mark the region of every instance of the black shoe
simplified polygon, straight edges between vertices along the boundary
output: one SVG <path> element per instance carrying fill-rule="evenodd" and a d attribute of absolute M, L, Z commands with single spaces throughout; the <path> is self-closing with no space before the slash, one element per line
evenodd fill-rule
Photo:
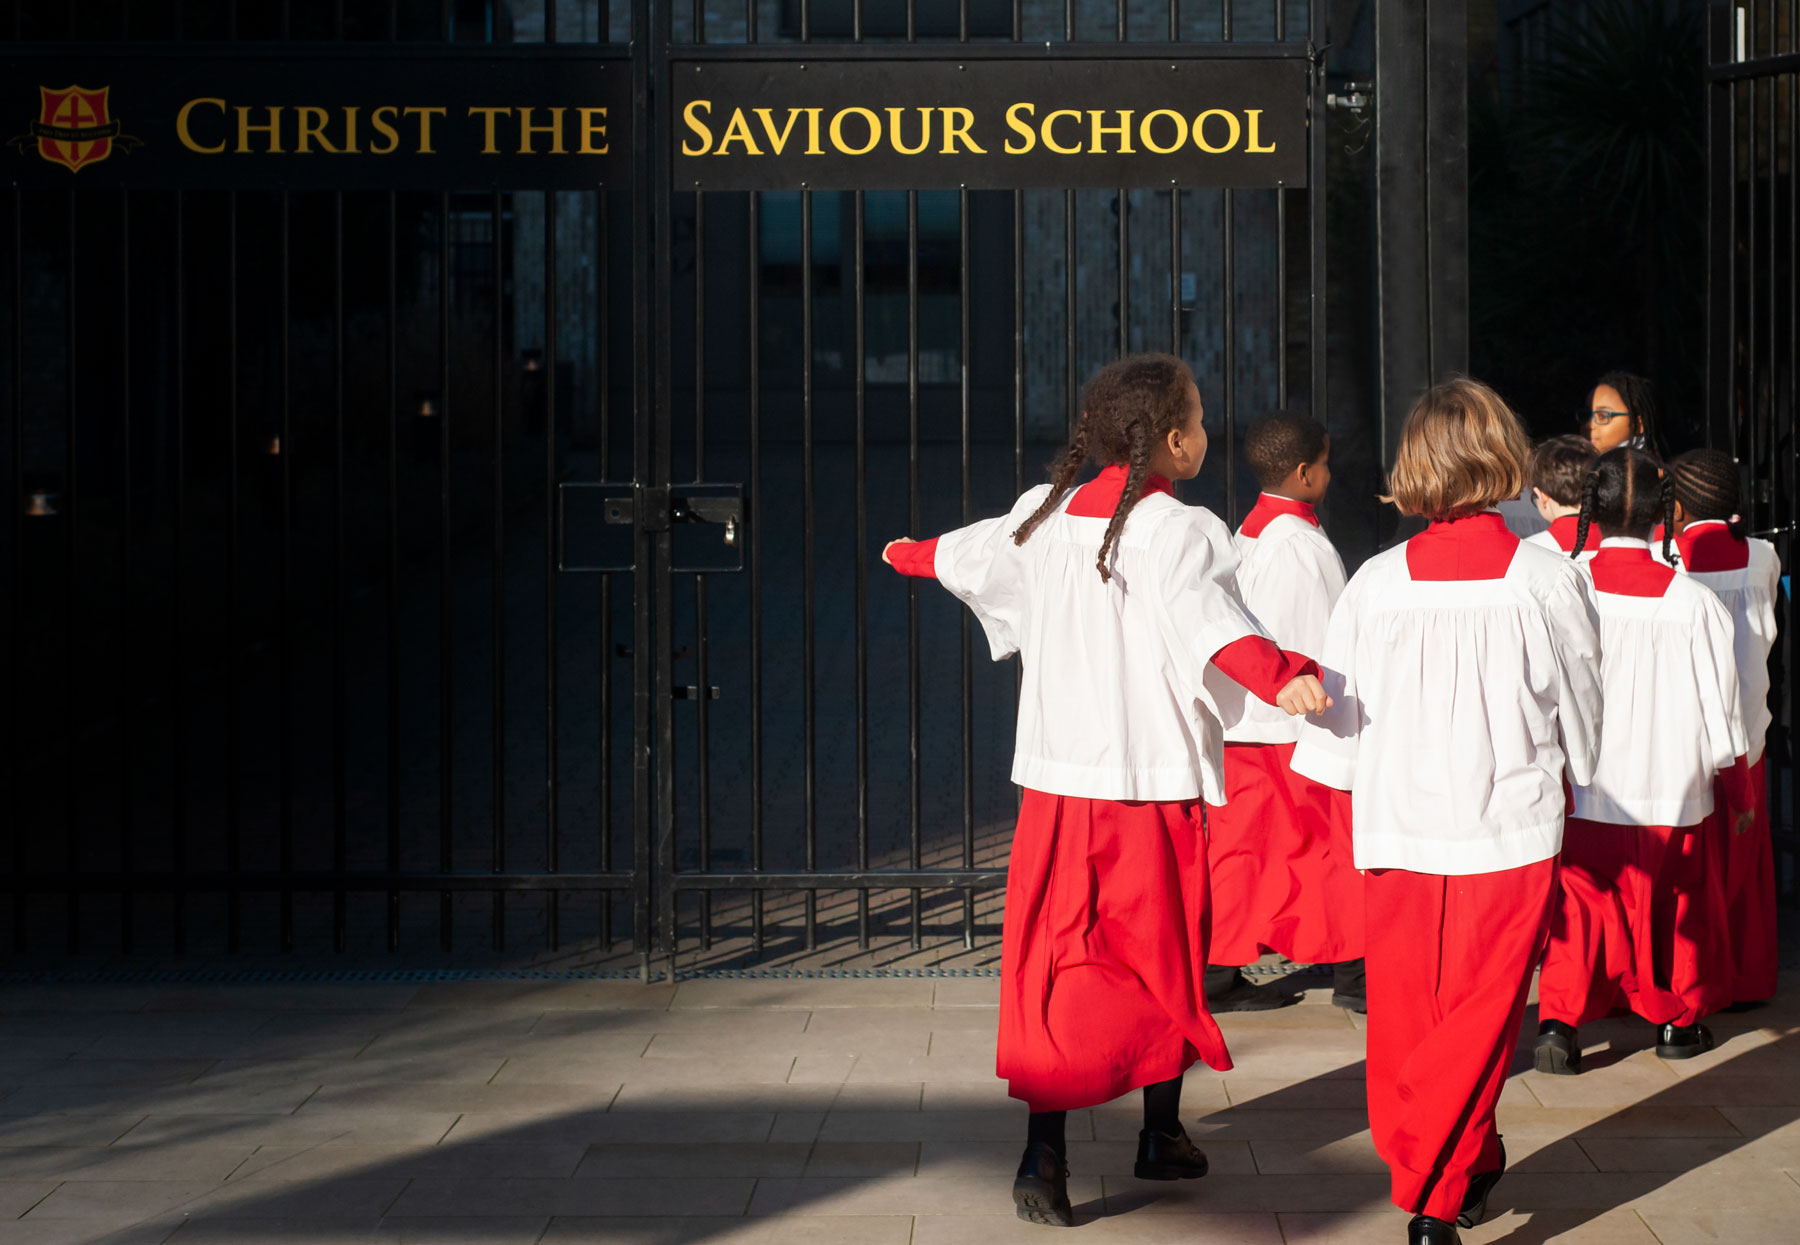
<path fill-rule="evenodd" d="M 1208 1173 L 1208 1162 L 1206 1156 L 1183 1131 L 1173 1135 L 1147 1128 L 1140 1131 L 1134 1174 L 1138 1179 L 1164 1181 L 1201 1178 Z"/>
<path fill-rule="evenodd" d="M 1576 1028 L 1560 1021 L 1546 1020 L 1541 1025 L 1534 1052 L 1536 1069 L 1540 1072 L 1557 1075 L 1576 1075 L 1580 1073 L 1581 1051 Z"/>
<path fill-rule="evenodd" d="M 1424 1215 L 1417 1215 L 1409 1223 L 1409 1245 L 1460 1245 L 1461 1239 L 1456 1224 Z"/>
<path fill-rule="evenodd" d="M 1067 1191 L 1067 1168 L 1065 1159 L 1049 1143 L 1035 1142 L 1026 1146 L 1013 1188 L 1013 1196 L 1017 1216 L 1025 1221 L 1046 1226 L 1073 1227 L 1074 1219 Z"/>
<path fill-rule="evenodd" d="M 1238 970 L 1233 970 L 1230 987 L 1220 990 L 1208 989 L 1206 1000 L 1208 1009 L 1211 1013 L 1273 1010 L 1300 1002 L 1299 993 L 1253 984 Z"/>
<path fill-rule="evenodd" d="M 1485 1219 L 1489 1194 L 1504 1174 L 1507 1159 L 1502 1139 L 1499 1143 L 1499 1167 L 1493 1170 L 1476 1174 L 1472 1176 L 1457 1223 L 1461 1228 L 1473 1228 Z"/>
<path fill-rule="evenodd" d="M 1365 1015 L 1367 1011 L 1366 976 L 1364 959 L 1359 959 L 1337 963 L 1333 969 L 1333 990 L 1331 1001 L 1334 1006 Z"/>
<path fill-rule="evenodd" d="M 1660 1027 L 1655 1054 L 1664 1059 L 1687 1059 L 1713 1049 L 1714 1045 L 1713 1035 L 1702 1023 L 1689 1025 L 1666 1024 Z"/>

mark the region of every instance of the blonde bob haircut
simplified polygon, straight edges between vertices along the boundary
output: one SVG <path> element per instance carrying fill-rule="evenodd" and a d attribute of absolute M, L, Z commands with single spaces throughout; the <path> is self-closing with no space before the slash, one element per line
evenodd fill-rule
<path fill-rule="evenodd" d="M 1462 518 L 1521 496 L 1526 483 L 1531 444 L 1516 415 L 1492 388 L 1471 378 L 1456 378 L 1431 387 L 1414 403 L 1403 429 L 1384 501 L 1394 504 L 1401 513 L 1439 521 Z"/>

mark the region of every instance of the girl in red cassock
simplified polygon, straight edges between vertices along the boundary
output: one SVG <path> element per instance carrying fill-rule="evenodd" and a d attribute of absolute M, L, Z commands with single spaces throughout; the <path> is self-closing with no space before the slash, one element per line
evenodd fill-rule
<path fill-rule="evenodd" d="M 1083 394 L 1083 416 L 1049 483 L 1025 494 L 1006 517 L 980 522 L 926 542 L 893 541 L 883 555 L 902 574 L 935 577 L 977 614 L 996 660 L 1019 652 L 1023 665 L 1012 779 L 1025 788 L 1008 869 L 997 1069 L 1030 1110 L 1027 1143 L 1013 1191 L 1018 1216 L 1034 1223 L 1071 1226 L 1064 1138 L 1066 1111 L 1091 1107 L 1141 1087 L 1145 1104 L 1135 1172 L 1140 1179 L 1172 1180 L 1205 1175 L 1206 1157 L 1188 1138 L 1178 1116 L 1182 1075 L 1197 1059 L 1222 1070 L 1231 1066 L 1223 1038 L 1204 1005 L 1209 885 L 1201 801 L 1222 802 L 1222 720 L 1204 677 L 1210 663 L 1288 714 L 1323 711 L 1327 704 L 1312 662 L 1276 648 L 1241 604 L 1234 577 L 1238 561 L 1228 528 L 1211 512 L 1176 501 L 1171 481 L 1196 476 L 1208 448 L 1198 391 L 1186 364 L 1168 355 L 1140 355 L 1118 361 L 1093 376 Z M 1078 489 L 1075 476 L 1091 456 L 1103 469 Z"/>

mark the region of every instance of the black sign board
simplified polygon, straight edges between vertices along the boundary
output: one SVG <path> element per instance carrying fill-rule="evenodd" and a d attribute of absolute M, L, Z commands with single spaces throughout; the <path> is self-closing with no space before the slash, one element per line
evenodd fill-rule
<path fill-rule="evenodd" d="M 731 189 L 1041 188 L 1147 186 L 1296 187 L 1306 185 L 1308 69 L 1300 57 L 1201 59 L 1025 59 L 678 61 L 673 67 L 672 164 L 676 188 Z"/>
<path fill-rule="evenodd" d="M 363 55 L 339 45 L 308 51 L 170 49 L 166 54 L 142 50 L 0 56 L 0 184 L 35 186 L 217 187 L 318 189 L 587 188 L 629 179 L 631 69 L 621 50 L 573 47 L 553 57 L 494 54 L 411 54 L 384 47 Z"/>

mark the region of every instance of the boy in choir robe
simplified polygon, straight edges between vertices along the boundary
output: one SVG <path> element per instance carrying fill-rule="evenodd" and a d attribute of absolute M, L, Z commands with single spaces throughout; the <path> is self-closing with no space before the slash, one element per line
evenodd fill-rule
<path fill-rule="evenodd" d="M 882 556 L 903 574 L 936 578 L 975 612 L 997 660 L 1019 652 L 1023 666 L 1012 777 L 1024 790 L 1010 855 L 1004 915 L 997 1071 L 1029 1108 L 1026 1146 L 1012 1190 L 1016 1213 L 1030 1223 L 1073 1226 L 1067 1187 L 1066 1115 L 1142 1088 L 1144 1116 L 1134 1173 L 1143 1180 L 1203 1177 L 1208 1163 L 1180 1124 L 1182 1074 L 1198 1059 L 1221 1071 L 1232 1066 L 1222 1036 L 1206 1008 L 1203 981 L 1210 921 L 1202 802 L 1221 803 L 1223 722 L 1204 674 L 1213 665 L 1287 713 L 1320 712 L 1327 703 L 1311 659 L 1285 653 L 1267 638 L 1238 596 L 1230 531 L 1211 512 L 1176 501 L 1170 481 L 1197 475 L 1207 447 L 1199 396 L 1188 366 L 1168 354 L 1124 358 L 1097 373 L 1083 390 L 1082 417 L 1048 484 L 1025 493 L 1009 513 L 924 542 L 892 541 Z M 1094 481 L 1075 488 L 1077 474 L 1091 456 L 1103 467 Z"/>
<path fill-rule="evenodd" d="M 1355 1011 L 1366 1011 L 1362 948 L 1362 880 L 1351 864 L 1347 800 L 1340 793 L 1292 773 L 1290 764 L 1300 722 L 1257 701 L 1217 672 L 1209 675 L 1217 702 L 1240 720 L 1226 730 L 1224 760 L 1226 803 L 1209 815 L 1208 840 L 1213 916 L 1207 996 L 1210 1011 L 1261 1010 L 1297 1001 L 1297 993 L 1249 982 L 1240 970 L 1269 949 L 1297 963 L 1334 965 L 1333 1003 Z M 1247 607 L 1281 647 L 1308 654 L 1320 651 L 1332 609 L 1346 582 L 1343 564 L 1314 510 L 1330 486 L 1329 439 L 1322 425 L 1309 417 L 1279 411 L 1254 419 L 1245 436 L 1245 453 L 1263 491 L 1236 534 L 1239 588 Z"/>
<path fill-rule="evenodd" d="M 1597 525 L 1605 537 L 1589 566 L 1601 628 L 1604 733 L 1592 781 L 1576 784 L 1563 847 L 1560 895 L 1539 980 L 1540 1027 L 1534 1057 L 1539 1072 L 1570 1075 L 1581 1071 L 1580 1026 L 1626 1008 L 1660 1027 L 1656 1051 L 1661 1058 L 1687 1058 L 1712 1048 L 1712 1037 L 1700 1019 L 1732 1001 L 1714 969 L 1725 941 L 1722 888 L 1706 846 L 1716 778 L 1745 752 L 1730 612 L 1709 589 L 1652 558 L 1647 537 L 1674 505 L 1673 483 L 1646 452 L 1622 447 L 1601 455 L 1586 481 L 1574 547 Z"/>
<path fill-rule="evenodd" d="M 1746 1010 L 1770 999 L 1775 993 L 1778 963 L 1776 894 L 1764 751 L 1771 715 L 1768 706 L 1770 654 L 1776 637 L 1776 607 L 1782 570 L 1773 544 L 1742 531 L 1738 465 L 1723 451 L 1700 449 L 1680 454 L 1670 465 L 1675 497 L 1673 516 L 1679 570 L 1713 590 L 1733 616 L 1735 663 L 1747 741 L 1746 755 L 1719 782 L 1720 815 L 1715 817 L 1712 838 L 1723 886 L 1727 940 L 1725 960 L 1716 971 L 1731 995 L 1729 1010 Z"/>
<path fill-rule="evenodd" d="M 1460 1227 L 1479 1223 L 1506 1161 L 1494 1120 L 1552 911 L 1565 808 L 1564 773 L 1580 784 L 1591 781 L 1600 732 L 1598 624 L 1585 576 L 1567 559 L 1519 540 L 1494 506 L 1522 492 L 1530 446 L 1515 415 L 1487 385 L 1461 378 L 1435 386 L 1417 400 L 1403 428 L 1389 482 L 1390 499 L 1402 513 L 1429 519 L 1427 530 L 1372 558 L 1351 578 L 1333 613 L 1321 662 L 1332 706 L 1304 727 L 1292 764 L 1295 772 L 1352 793 L 1354 865 L 1364 872 L 1368 1103 L 1373 1142 L 1390 1169 L 1392 1201 L 1413 1216 L 1406 1227 L 1411 1245 L 1457 1245 Z"/>
<path fill-rule="evenodd" d="M 1529 464 L 1533 503 L 1548 525 L 1547 529 L 1526 538 L 1532 543 L 1566 555 L 1574 549 L 1584 483 L 1599 455 L 1588 438 L 1570 434 L 1547 438 L 1534 447 Z M 1598 527 L 1592 528 L 1577 560 L 1585 566 L 1598 549 L 1602 538 Z"/>

